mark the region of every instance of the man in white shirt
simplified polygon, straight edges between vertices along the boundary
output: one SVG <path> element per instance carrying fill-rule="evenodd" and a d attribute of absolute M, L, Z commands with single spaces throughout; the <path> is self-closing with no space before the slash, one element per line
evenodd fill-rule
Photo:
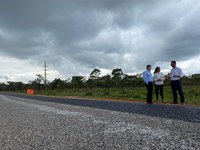
<path fill-rule="evenodd" d="M 177 90 L 180 96 L 180 100 L 183 105 L 184 103 L 184 98 L 185 100 L 182 88 L 181 79 L 183 77 L 183 73 L 181 69 L 178 67 L 176 67 L 176 61 L 171 61 L 171 66 L 174 68 L 172 68 L 170 73 L 171 85 L 172 90 L 173 94 L 173 103 L 176 104 L 177 104 Z"/>

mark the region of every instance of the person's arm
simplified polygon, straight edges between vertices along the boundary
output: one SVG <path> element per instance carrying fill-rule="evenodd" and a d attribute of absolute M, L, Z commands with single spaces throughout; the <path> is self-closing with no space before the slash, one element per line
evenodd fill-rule
<path fill-rule="evenodd" d="M 178 73 L 172 77 L 178 78 L 182 78 L 183 76 L 183 74 L 182 69 L 178 68 L 177 68 L 176 72 Z"/>
<path fill-rule="evenodd" d="M 183 76 L 182 68 L 181 70 L 179 67 L 179 75 L 181 79 Z"/>
<path fill-rule="evenodd" d="M 162 81 L 166 80 L 165 79 L 165 76 L 162 72 Z"/>
<path fill-rule="evenodd" d="M 174 75 L 172 70 L 171 68 L 170 75 L 170 80 L 172 80 Z"/>
<path fill-rule="evenodd" d="M 147 75 L 146 76 L 146 71 L 144 71 L 143 74 L 143 79 L 146 85 L 147 83 L 148 85 L 148 81 L 146 77 Z"/>

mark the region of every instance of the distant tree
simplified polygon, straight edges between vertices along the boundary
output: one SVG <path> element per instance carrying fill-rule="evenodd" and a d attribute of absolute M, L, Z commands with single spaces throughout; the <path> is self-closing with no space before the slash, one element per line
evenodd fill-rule
<path fill-rule="evenodd" d="M 85 77 L 83 76 L 72 76 L 72 80 L 71 81 L 72 87 L 78 88 L 82 88 L 84 84 L 85 80 Z"/>
<path fill-rule="evenodd" d="M 17 82 L 15 83 L 16 85 L 17 90 L 21 90 L 20 91 L 25 89 L 25 86 L 23 82 Z"/>
<path fill-rule="evenodd" d="M 89 78 L 86 83 L 87 83 L 87 87 L 88 85 L 91 89 L 92 88 L 98 87 L 99 83 L 99 80 L 101 72 L 99 69 L 94 69 L 90 74 Z"/>
<path fill-rule="evenodd" d="M 182 79 L 182 84 L 185 85 L 200 85 L 200 74 L 195 74 L 188 76 L 184 76 Z"/>
<path fill-rule="evenodd" d="M 44 77 L 40 74 L 36 74 L 37 78 L 35 80 L 36 82 L 42 84 L 40 83 L 44 82 Z"/>
<path fill-rule="evenodd" d="M 64 85 L 66 85 L 65 81 L 60 79 L 61 78 L 55 78 L 49 85 L 50 89 L 54 89 L 52 90 L 59 89 L 63 89 L 67 86 Z"/>
<path fill-rule="evenodd" d="M 4 83 L 0 83 L 0 91 L 7 91 L 8 89 L 8 84 Z"/>
<path fill-rule="evenodd" d="M 144 82 L 142 78 L 140 77 L 141 78 L 136 78 L 133 82 L 133 86 L 136 87 L 144 87 Z"/>
<path fill-rule="evenodd" d="M 115 68 L 117 69 L 113 69 L 112 72 L 112 78 L 114 79 L 118 79 L 116 80 L 122 79 L 124 75 L 122 69 L 120 68 Z"/>
<path fill-rule="evenodd" d="M 122 80 L 122 87 L 133 87 L 135 82 L 134 82 L 136 78 L 134 75 L 129 75 L 125 74 Z"/>
<path fill-rule="evenodd" d="M 113 81 L 111 77 L 112 76 L 108 74 L 106 75 L 101 77 L 100 80 L 100 85 L 101 87 L 105 87 L 109 89 L 109 88 L 113 87 Z"/>
<path fill-rule="evenodd" d="M 4 85 L 3 89 L 5 90 L 14 91 L 21 91 L 25 89 L 25 84 L 22 82 L 16 82 L 8 81 L 7 84 L 2 84 Z"/>
<path fill-rule="evenodd" d="M 45 86 L 41 83 L 44 83 L 44 79 L 42 75 L 38 74 L 36 74 L 36 79 L 32 81 L 29 81 L 28 87 L 36 89 L 40 91 L 42 89 L 40 88 Z"/>
<path fill-rule="evenodd" d="M 6 82 L 8 83 L 8 89 L 9 91 L 13 91 L 17 90 L 16 83 L 11 81 Z"/>
<path fill-rule="evenodd" d="M 117 87 L 123 87 L 123 83 L 122 80 L 124 76 L 123 72 L 121 68 L 115 68 L 117 69 L 113 69 L 112 72 L 112 80 L 114 81 L 114 85 Z"/>
<path fill-rule="evenodd" d="M 94 69 L 90 74 L 90 75 L 89 79 L 93 80 L 98 79 L 101 73 L 102 72 L 98 69 Z"/>

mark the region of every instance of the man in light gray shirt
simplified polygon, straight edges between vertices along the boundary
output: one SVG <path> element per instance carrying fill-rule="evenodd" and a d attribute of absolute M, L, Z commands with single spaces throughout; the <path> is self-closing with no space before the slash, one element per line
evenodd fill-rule
<path fill-rule="evenodd" d="M 176 104 L 177 104 L 177 90 L 180 96 L 180 100 L 182 104 L 184 104 L 184 100 L 185 100 L 182 88 L 181 79 L 183 76 L 182 68 L 181 70 L 180 68 L 176 66 L 176 61 L 171 61 L 171 66 L 174 68 L 172 68 L 170 73 L 171 85 L 172 90 L 173 94 L 173 103 Z"/>

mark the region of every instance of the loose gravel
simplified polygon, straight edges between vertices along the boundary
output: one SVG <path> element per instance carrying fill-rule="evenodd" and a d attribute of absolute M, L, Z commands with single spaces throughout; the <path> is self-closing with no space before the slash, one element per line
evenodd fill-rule
<path fill-rule="evenodd" d="M 84 100 L 78 100 L 55 98 L 26 96 L 18 95 L 0 94 L 0 149 L 4 150 L 15 149 L 25 150 L 30 149 L 30 150 L 34 149 L 42 150 L 46 149 L 65 150 L 76 150 L 80 149 L 87 150 L 99 150 L 104 149 L 109 150 L 156 149 L 193 149 L 195 150 L 200 148 L 200 108 L 198 107 L 171 105 L 151 105 L 139 103 Z"/>

